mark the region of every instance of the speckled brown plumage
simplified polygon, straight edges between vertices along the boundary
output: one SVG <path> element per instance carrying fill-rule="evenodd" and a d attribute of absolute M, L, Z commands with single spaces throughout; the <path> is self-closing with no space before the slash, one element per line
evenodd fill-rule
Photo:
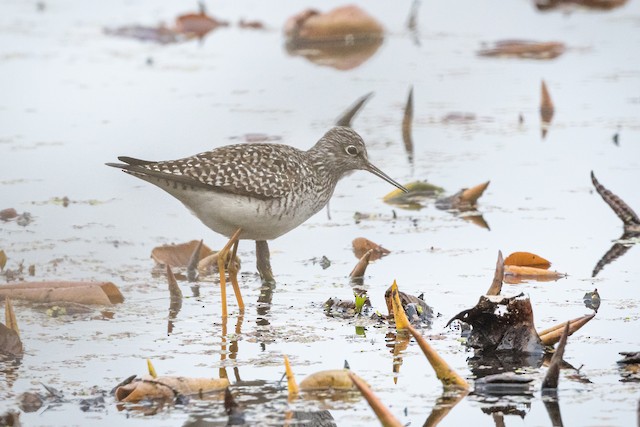
<path fill-rule="evenodd" d="M 354 170 L 367 170 L 395 185 L 402 188 L 368 161 L 366 148 L 362 139 L 355 131 L 346 127 L 334 127 L 325 134 L 311 149 L 304 151 L 283 144 L 245 144 L 229 145 L 181 159 L 155 162 L 126 157 L 119 157 L 123 164 L 108 164 L 154 184 L 168 192 L 178 199 L 209 227 L 222 234 L 229 236 L 239 228 L 243 228 L 242 239 L 265 240 L 273 239 L 296 227 L 324 207 L 332 195 L 338 181 L 347 173 Z"/>

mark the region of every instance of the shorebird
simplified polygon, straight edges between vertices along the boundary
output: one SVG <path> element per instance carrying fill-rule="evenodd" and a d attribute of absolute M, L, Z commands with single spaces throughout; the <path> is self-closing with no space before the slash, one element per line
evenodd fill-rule
<path fill-rule="evenodd" d="M 294 229 L 320 210 L 328 203 L 339 180 L 351 171 L 362 170 L 370 172 L 406 192 L 404 187 L 392 179 L 369 161 L 363 139 L 352 128 L 339 126 L 331 128 L 310 150 L 304 151 L 287 145 L 258 143 L 229 145 L 181 159 L 155 162 L 122 156 L 117 158 L 124 163 L 106 163 L 127 173 L 156 185 L 178 199 L 210 229 L 231 238 L 219 254 L 218 263 L 220 278 L 223 317 L 227 315 L 226 294 L 225 263 L 235 258 L 239 239 L 256 240 L 257 268 L 264 282 L 274 282 L 269 259 L 268 242 Z M 229 262 L 227 266 L 240 311 L 245 310 L 237 280 L 237 269 L 234 262 Z"/>

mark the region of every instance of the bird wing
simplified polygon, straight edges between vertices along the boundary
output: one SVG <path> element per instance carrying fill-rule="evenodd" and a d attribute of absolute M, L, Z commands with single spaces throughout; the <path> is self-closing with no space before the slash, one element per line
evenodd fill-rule
<path fill-rule="evenodd" d="M 289 146 L 274 144 L 258 144 L 246 145 L 240 144 L 223 147 L 182 159 L 166 161 L 153 162 L 127 157 L 119 157 L 125 164 L 108 164 L 109 166 L 118 167 L 135 176 L 143 177 L 148 176 L 166 179 L 188 185 L 215 191 L 219 191 L 264 199 L 286 197 L 299 182 L 305 166 L 298 150 Z"/>

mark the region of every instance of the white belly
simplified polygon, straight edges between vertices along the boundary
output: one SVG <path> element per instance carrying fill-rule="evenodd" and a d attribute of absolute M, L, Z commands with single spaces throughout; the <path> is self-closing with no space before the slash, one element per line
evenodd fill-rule
<path fill-rule="evenodd" d="M 295 209 L 284 209 L 285 199 L 273 199 L 265 200 L 234 195 L 229 193 L 215 192 L 195 187 L 187 188 L 178 185 L 177 189 L 172 186 L 161 185 L 157 182 L 153 182 L 178 199 L 202 221 L 206 226 L 219 233 L 229 237 L 236 232 L 238 228 L 242 228 L 241 239 L 260 240 L 272 240 L 297 227 L 322 208 L 327 203 L 310 197 L 307 203 L 297 204 Z"/>

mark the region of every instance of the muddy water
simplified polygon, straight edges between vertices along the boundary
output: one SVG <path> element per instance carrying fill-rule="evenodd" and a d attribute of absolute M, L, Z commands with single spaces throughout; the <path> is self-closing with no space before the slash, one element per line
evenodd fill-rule
<path fill-rule="evenodd" d="M 44 383 L 64 391 L 67 401 L 20 418 L 28 425 L 181 425 L 201 419 L 222 425 L 227 421 L 219 401 L 194 402 L 187 408 L 165 408 L 152 417 L 117 409 L 108 396 L 105 407 L 82 413 L 78 400 L 146 369 L 144 359 L 150 357 L 161 374 L 217 377 L 223 367 L 232 382 L 265 380 L 268 386 L 244 385 L 235 389 L 249 424 L 282 424 L 287 411 L 330 410 L 338 425 L 370 425 L 376 422 L 366 402 L 301 401 L 288 406 L 285 391 L 276 384 L 282 373 L 282 355 L 288 353 L 299 379 L 314 371 L 340 367 L 346 358 L 403 423 L 423 424 L 442 390 L 416 345 L 408 347 L 394 385 L 393 358 L 385 340 L 387 328 L 363 320 L 349 321 L 324 317 L 321 304 L 329 297 L 352 298 L 347 276 L 355 262 L 350 241 L 362 235 L 387 247 L 393 253 L 369 267 L 365 281 L 374 307 L 384 312 L 383 292 L 395 278 L 403 291 L 424 296 L 441 316 L 426 333 L 437 350 L 466 378 L 472 376 L 457 330 L 443 328 L 449 317 L 473 305 L 490 284 L 497 251 L 529 250 L 552 260 L 554 269 L 570 274 L 558 282 L 506 285 L 503 294 L 528 293 L 533 303 L 538 329 L 590 312 L 582 303 L 583 294 L 597 287 L 604 301 L 594 321 L 570 338 L 565 357 L 590 383 L 579 382 L 573 371 L 563 371 L 559 394 L 560 410 L 566 425 L 634 425 L 640 387 L 623 379 L 617 366 L 618 352 L 640 350 L 638 246 L 591 278 L 596 263 L 622 233 L 621 223 L 594 191 L 588 175 L 592 169 L 602 183 L 639 211 L 640 144 L 640 8 L 637 1 L 608 12 L 569 8 L 541 13 L 527 2 L 450 2 L 420 6 L 417 39 L 405 27 L 410 3 L 368 2 L 362 6 L 384 23 L 388 35 L 376 54 L 356 69 L 341 71 L 286 54 L 281 29 L 286 18 L 300 10 L 300 3 L 247 1 L 222 3 L 210 13 L 233 24 L 198 40 L 165 46 L 103 35 L 103 27 L 170 22 L 183 10 L 171 2 L 113 2 L 90 5 L 70 0 L 45 4 L 40 12 L 32 2 L 2 1 L 0 17 L 0 207 L 31 212 L 35 221 L 24 228 L 14 222 L 0 223 L 0 247 L 9 255 L 8 267 L 35 264 L 36 279 L 107 280 L 119 284 L 127 302 L 114 308 L 111 320 L 98 310 L 85 316 L 52 318 L 30 304 L 15 303 L 26 351 L 20 365 L 1 363 L 0 412 L 16 407 L 15 397 Z M 242 286 L 248 306 L 240 325 L 235 304 L 226 326 L 221 323 L 217 282 L 202 280 L 197 297 L 187 283 L 181 282 L 186 297 L 168 335 L 169 304 L 164 277 L 152 275 L 151 249 L 156 245 L 202 238 L 213 248 L 225 243 L 166 194 L 102 164 L 123 154 L 152 159 L 176 158 L 262 134 L 303 149 L 312 145 L 350 103 L 371 90 L 376 93 L 353 124 L 366 140 L 372 162 L 401 182 L 425 178 L 450 193 L 488 180 L 492 182 L 478 205 L 490 231 L 428 204 L 418 212 L 385 206 L 380 198 L 392 188 L 373 176 L 359 171 L 341 182 L 331 203 L 331 219 L 324 210 L 296 230 L 271 243 L 273 268 L 279 281 L 270 308 L 257 303 L 261 283 L 254 273 L 253 243 L 241 242 Z M 550 425 L 538 388 L 545 369 L 530 368 L 536 387 L 534 396 L 494 398 L 471 396 L 460 402 L 440 425 L 494 425 L 491 408 L 512 406 L 526 416 L 506 415 L 506 425 Z M 552 61 L 479 58 L 474 53 L 486 42 L 515 38 L 563 41 L 569 50 Z M 401 138 L 402 110 L 410 85 L 414 85 L 414 165 L 407 160 Z M 543 78 L 557 109 L 546 137 L 542 139 L 538 109 Z M 241 30 L 236 24 L 240 18 L 262 20 L 267 30 Z M 463 123 L 443 123 L 450 112 L 473 113 L 477 119 Z M 324 255 L 332 262 L 327 270 L 311 260 Z M 355 222 L 355 212 L 373 214 L 375 219 Z M 66 196 L 73 202 L 65 208 L 52 199 Z"/>

